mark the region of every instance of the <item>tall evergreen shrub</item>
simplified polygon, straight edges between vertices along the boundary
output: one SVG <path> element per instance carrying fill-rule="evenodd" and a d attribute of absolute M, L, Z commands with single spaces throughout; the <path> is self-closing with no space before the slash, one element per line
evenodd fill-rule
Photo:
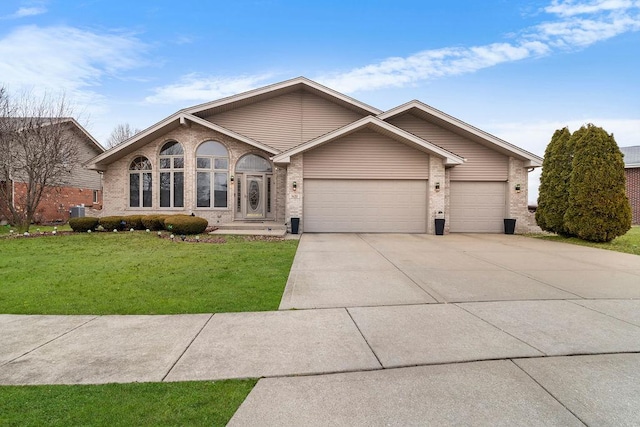
<path fill-rule="evenodd" d="M 564 218 L 564 225 L 570 233 L 586 240 L 597 242 L 607 242 L 626 233 L 631 227 L 631 210 L 625 190 L 625 181 L 623 157 L 612 134 L 608 134 L 605 130 L 590 123 L 573 134 L 571 141 L 574 150 L 569 187 L 569 203 Z"/>
<path fill-rule="evenodd" d="M 572 164 L 572 151 L 570 143 L 571 135 L 570 130 L 566 127 L 555 131 L 550 142 L 546 148 L 544 157 L 539 190 L 538 205 L 535 216 L 537 224 L 544 230 L 564 235 L 570 234 L 564 225 L 564 217 L 569 201 L 569 182 Z"/>

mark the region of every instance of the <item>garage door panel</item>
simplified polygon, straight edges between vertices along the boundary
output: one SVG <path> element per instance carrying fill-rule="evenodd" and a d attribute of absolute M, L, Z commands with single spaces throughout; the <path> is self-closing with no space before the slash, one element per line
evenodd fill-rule
<path fill-rule="evenodd" d="M 451 232 L 472 232 L 499 233 L 503 231 L 503 221 L 506 209 L 506 182 L 460 182 L 452 181 L 450 187 L 450 210 L 449 219 Z"/>
<path fill-rule="evenodd" d="M 309 232 L 395 232 L 422 233 L 426 232 L 427 192 L 427 182 L 423 180 L 330 180 L 306 179 L 304 189 L 304 231 Z"/>

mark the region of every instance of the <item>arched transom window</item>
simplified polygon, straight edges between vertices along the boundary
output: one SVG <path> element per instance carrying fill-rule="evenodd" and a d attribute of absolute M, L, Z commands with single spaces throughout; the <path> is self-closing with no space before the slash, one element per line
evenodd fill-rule
<path fill-rule="evenodd" d="M 152 207 L 152 170 L 151 163 L 145 156 L 137 156 L 131 163 L 129 169 L 129 207 Z"/>
<path fill-rule="evenodd" d="M 202 208 L 210 207 L 213 208 L 227 208 L 229 158 L 227 149 L 221 143 L 214 141 L 208 141 L 201 144 L 196 151 L 196 179 L 197 207 Z"/>
<path fill-rule="evenodd" d="M 175 141 L 170 141 L 163 145 L 160 154 L 160 207 L 184 207 L 184 152 L 181 144 Z"/>
<path fill-rule="evenodd" d="M 271 172 L 272 168 L 270 162 L 264 158 L 254 154 L 249 154 L 244 156 L 237 162 L 236 167 L 236 172 Z"/>

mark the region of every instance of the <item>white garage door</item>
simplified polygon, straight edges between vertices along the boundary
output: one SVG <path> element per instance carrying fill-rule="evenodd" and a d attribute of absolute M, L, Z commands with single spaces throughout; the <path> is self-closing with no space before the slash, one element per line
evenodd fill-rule
<path fill-rule="evenodd" d="M 499 233 L 503 232 L 503 222 L 506 210 L 506 183 L 502 182 L 451 182 L 450 189 L 450 208 L 449 223 L 451 232 L 470 232 Z"/>
<path fill-rule="evenodd" d="M 427 182 L 423 180 L 332 180 L 304 179 L 304 207 L 303 220 L 305 232 L 365 232 L 378 233 L 382 232 L 421 233 L 426 232 L 427 192 Z"/>

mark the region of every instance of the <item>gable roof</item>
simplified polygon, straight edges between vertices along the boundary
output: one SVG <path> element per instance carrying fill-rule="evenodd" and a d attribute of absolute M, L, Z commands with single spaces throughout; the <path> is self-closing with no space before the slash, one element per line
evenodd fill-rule
<path fill-rule="evenodd" d="M 377 117 L 385 121 L 398 116 L 409 113 L 413 114 L 437 125 L 504 154 L 525 160 L 525 166 L 530 167 L 541 167 L 543 158 L 520 148 L 484 131 L 417 100 L 414 100 L 380 114 Z"/>
<path fill-rule="evenodd" d="M 101 153 L 105 151 L 104 147 L 75 119 L 72 117 L 28 117 L 24 118 L 16 117 L 0 117 L 0 120 L 10 123 L 14 122 L 14 123 L 18 124 L 25 119 L 37 123 L 37 126 L 50 126 L 58 124 L 68 124 L 72 127 L 75 127 L 83 137 L 85 137 L 91 147 Z M 23 130 L 22 128 L 17 131 Z"/>
<path fill-rule="evenodd" d="M 628 147 L 619 147 L 621 152 L 623 153 L 624 157 L 625 168 L 640 168 L 640 146 L 632 146 Z"/>
<path fill-rule="evenodd" d="M 445 165 L 456 165 L 464 163 L 465 159 L 397 127 L 378 118 L 373 116 L 367 116 L 357 121 L 331 132 L 287 150 L 273 157 L 274 163 L 289 163 L 291 156 L 311 150 L 317 147 L 363 129 L 370 129 L 418 149 L 445 159 Z"/>
<path fill-rule="evenodd" d="M 88 169 L 99 170 L 104 170 L 107 165 L 119 159 L 132 153 L 155 139 L 160 137 L 170 131 L 182 126 L 186 125 L 188 121 L 198 124 L 226 135 L 272 154 L 278 153 L 278 150 L 260 142 L 198 117 L 188 114 L 181 110 L 164 120 L 142 131 L 121 143 L 99 155 L 92 159 L 88 165 Z"/>
<path fill-rule="evenodd" d="M 304 90 L 334 102 L 347 108 L 366 115 L 376 115 L 381 113 L 382 111 L 304 77 L 298 77 L 293 79 L 259 88 L 214 101 L 202 104 L 183 110 L 186 113 L 195 115 L 200 117 L 204 117 L 260 101 L 300 90 Z"/>
<path fill-rule="evenodd" d="M 293 79 L 249 91 L 214 101 L 183 109 L 137 134 L 120 144 L 95 157 L 88 166 L 90 169 L 99 170 L 105 169 L 107 165 L 135 151 L 155 139 L 189 121 L 193 122 L 231 137 L 272 154 L 276 154 L 280 151 L 268 145 L 209 121 L 203 118 L 213 114 L 233 109 L 263 100 L 299 90 L 306 90 L 345 107 L 366 115 L 375 115 L 381 113 L 382 111 L 319 84 L 304 77 L 299 77 Z"/>

